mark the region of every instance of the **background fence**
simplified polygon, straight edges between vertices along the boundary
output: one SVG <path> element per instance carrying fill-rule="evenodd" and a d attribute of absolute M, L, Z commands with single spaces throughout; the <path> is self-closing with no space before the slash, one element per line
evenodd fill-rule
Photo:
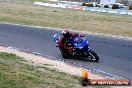
<path fill-rule="evenodd" d="M 132 15 L 132 10 L 128 10 L 118 9 L 114 9 L 104 8 L 94 7 L 90 7 L 84 6 L 82 10 L 90 11 L 97 12 L 108 13 L 121 14 L 128 15 Z"/>

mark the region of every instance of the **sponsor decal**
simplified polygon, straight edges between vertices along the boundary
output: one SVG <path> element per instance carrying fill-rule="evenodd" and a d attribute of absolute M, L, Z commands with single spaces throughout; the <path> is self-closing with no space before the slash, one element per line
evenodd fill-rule
<path fill-rule="evenodd" d="M 125 86 L 131 85 L 131 81 L 126 79 L 89 79 L 89 75 L 88 71 L 84 70 L 84 68 L 81 69 L 82 75 L 83 76 L 79 77 L 79 80 L 82 86 L 95 85 L 113 85 L 124 86 L 127 85 Z"/>

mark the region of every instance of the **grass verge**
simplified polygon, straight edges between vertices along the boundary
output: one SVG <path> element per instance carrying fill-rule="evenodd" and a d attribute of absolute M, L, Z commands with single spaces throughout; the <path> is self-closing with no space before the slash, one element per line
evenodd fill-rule
<path fill-rule="evenodd" d="M 82 87 L 79 82 L 77 76 L 70 75 L 63 72 L 59 72 L 55 70 L 51 69 L 50 69 L 46 67 L 48 64 L 44 64 L 44 66 L 34 66 L 28 63 L 27 62 L 24 58 L 15 55 L 15 54 L 3 52 L 0 52 L 0 88 L 82 88 Z M 88 86 L 88 88 L 112 88 L 109 86 Z"/>
<path fill-rule="evenodd" d="M 132 16 L 126 15 L 119 15 L 103 13 L 98 13 L 86 11 L 78 10 L 67 9 L 55 8 L 39 6 L 33 5 L 34 0 L 4 0 L 0 0 L 0 22 L 6 22 L 22 24 L 31 25 L 42 26 L 46 27 L 61 28 L 67 28 L 75 30 L 89 31 L 94 32 L 109 34 L 119 35 L 126 36 L 131 36 L 132 38 Z M 43 0 L 37 0 L 40 1 L 45 1 Z M 30 4 L 25 4 L 28 3 Z"/>
<path fill-rule="evenodd" d="M 56 70 L 52 70 L 48 68 L 45 67 L 44 66 L 42 71 L 37 69 L 39 69 L 39 68 L 32 65 L 26 63 L 26 62 L 23 58 L 19 57 L 14 54 L 4 53 L 6 52 L 0 52 L 0 87 L 3 88 L 74 88 L 72 87 L 76 88 L 81 87 L 80 84 L 79 84 L 76 76 L 72 76 L 62 72 L 57 72 Z"/>

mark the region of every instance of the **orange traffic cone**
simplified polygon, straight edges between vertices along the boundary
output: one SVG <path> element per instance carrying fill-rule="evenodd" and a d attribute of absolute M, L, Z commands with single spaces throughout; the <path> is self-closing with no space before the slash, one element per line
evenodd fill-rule
<path fill-rule="evenodd" d="M 88 72 L 89 71 L 84 70 L 84 68 L 81 69 L 82 75 L 82 76 L 79 80 L 82 86 L 86 86 L 89 85 Z"/>
<path fill-rule="evenodd" d="M 84 70 L 84 68 L 80 69 L 82 70 L 82 77 L 88 78 L 88 71 Z"/>

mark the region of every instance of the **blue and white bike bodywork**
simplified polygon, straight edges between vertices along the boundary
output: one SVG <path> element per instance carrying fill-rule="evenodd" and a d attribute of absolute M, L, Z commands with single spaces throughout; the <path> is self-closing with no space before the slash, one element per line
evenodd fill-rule
<path fill-rule="evenodd" d="M 89 58 L 93 61 L 97 62 L 99 59 L 99 58 L 96 53 L 89 48 L 89 44 L 86 38 L 84 37 L 76 36 L 78 37 L 72 37 L 71 40 L 71 45 L 75 46 L 73 47 L 75 48 L 71 51 L 73 52 L 68 52 L 67 50 L 62 47 L 59 47 L 60 50 L 63 57 L 64 58 L 66 59 L 67 58 L 70 56 L 80 57 Z M 59 37 L 63 36 L 60 34 L 55 34 L 54 36 L 54 40 L 58 45 L 58 41 Z"/>

